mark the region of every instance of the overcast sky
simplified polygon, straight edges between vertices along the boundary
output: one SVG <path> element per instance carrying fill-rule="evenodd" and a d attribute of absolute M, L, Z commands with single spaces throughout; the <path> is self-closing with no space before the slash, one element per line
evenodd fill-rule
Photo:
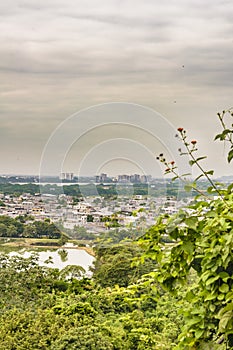
<path fill-rule="evenodd" d="M 93 105 L 116 101 L 139 104 L 154 109 L 176 128 L 181 126 L 188 129 L 191 138 L 197 139 L 202 154 L 208 154 L 207 169 L 216 168 L 216 175 L 232 175 L 232 166 L 227 166 L 224 160 L 226 153 L 222 144 L 213 143 L 214 135 L 220 130 L 216 113 L 233 105 L 233 4 L 231 0 L 171 0 L 167 1 L 147 0 L 101 0 L 48 0 L 44 1 L 26 0 L 9 0 L 0 2 L 0 117 L 1 123 L 0 136 L 1 174 L 17 173 L 26 174 L 38 174 L 43 150 L 52 132 L 68 117 L 76 112 Z M 68 164 L 63 170 L 76 172 L 81 161 L 96 146 L 101 153 L 105 152 L 98 144 L 117 138 L 133 139 L 135 143 L 136 132 L 132 130 L 128 133 L 108 130 L 101 128 L 79 141 L 70 156 Z M 115 163 L 109 161 L 110 153 L 106 157 L 107 167 L 98 165 L 98 169 L 110 172 L 136 171 L 135 165 L 127 167 L 124 159 L 120 165 L 120 158 L 125 159 L 124 152 L 119 149 L 119 158 Z M 160 145 L 151 141 L 149 148 L 150 153 L 160 153 Z M 140 143 L 145 145 L 148 137 L 140 135 Z"/>

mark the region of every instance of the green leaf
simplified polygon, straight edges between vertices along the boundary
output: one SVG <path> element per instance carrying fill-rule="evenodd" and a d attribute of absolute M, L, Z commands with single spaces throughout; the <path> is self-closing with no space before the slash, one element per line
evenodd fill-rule
<path fill-rule="evenodd" d="M 214 170 L 210 170 L 204 173 L 208 175 L 213 175 L 214 174 Z"/>
<path fill-rule="evenodd" d="M 214 141 L 218 139 L 222 139 L 222 134 L 217 134 L 214 139 Z"/>
<path fill-rule="evenodd" d="M 221 138 L 221 134 L 217 134 L 214 139 L 214 141 L 220 138 Z"/>
<path fill-rule="evenodd" d="M 219 318 L 223 316 L 226 312 L 231 311 L 233 311 L 233 302 L 231 302 L 231 303 L 227 305 L 219 311 L 218 316 Z"/>
<path fill-rule="evenodd" d="M 228 129 L 226 129 L 222 132 L 222 136 L 223 134 L 224 136 L 228 134 L 232 134 L 232 130 Z"/>
<path fill-rule="evenodd" d="M 233 300 L 233 292 L 232 291 L 228 293 L 227 292 L 226 299 L 225 298 L 226 302 Z"/>
<path fill-rule="evenodd" d="M 198 218 L 194 216 L 192 217 L 186 218 L 185 220 L 185 224 L 190 228 L 195 230 L 197 228 L 198 222 Z"/>
<path fill-rule="evenodd" d="M 196 162 L 198 162 L 202 160 L 207 158 L 207 156 L 203 156 L 198 158 L 197 157 Z"/>
<path fill-rule="evenodd" d="M 221 141 L 225 140 L 227 135 L 230 134 L 232 134 L 232 130 L 228 129 L 226 129 L 220 134 L 218 134 L 216 135 L 214 140 L 220 139 Z"/>
<path fill-rule="evenodd" d="M 224 283 L 226 284 L 222 284 L 219 288 L 219 291 L 223 293 L 228 293 L 229 289 L 229 288 L 228 284 Z"/>
<path fill-rule="evenodd" d="M 204 330 L 202 329 L 197 329 L 195 332 L 195 337 L 198 339 L 200 339 L 204 333 Z"/>
<path fill-rule="evenodd" d="M 192 190 L 193 186 L 189 184 L 186 184 L 184 187 L 184 188 L 186 192 L 190 192 Z"/>
<path fill-rule="evenodd" d="M 211 186 L 207 188 L 207 193 L 209 193 L 209 194 L 213 192 L 214 190 L 212 186 Z"/>
<path fill-rule="evenodd" d="M 216 299 L 217 294 L 216 296 L 216 294 L 209 293 L 205 299 L 205 301 L 208 301 Z"/>
<path fill-rule="evenodd" d="M 195 178 L 195 181 L 199 180 L 200 178 L 204 176 L 204 174 L 203 174 L 199 175 L 199 176 Z"/>
<path fill-rule="evenodd" d="M 230 150 L 228 154 L 228 159 L 227 157 L 229 164 L 233 158 L 233 149 L 231 150 Z"/>
<path fill-rule="evenodd" d="M 227 281 L 229 277 L 230 277 L 228 273 L 223 271 L 224 272 L 220 272 L 219 275 L 221 279 L 225 282 Z"/>
<path fill-rule="evenodd" d="M 207 286 L 213 283 L 217 280 L 219 279 L 219 275 L 216 276 L 211 278 L 210 278 L 207 280 L 206 285 Z"/>
<path fill-rule="evenodd" d="M 217 215 L 215 211 L 211 210 L 212 211 L 207 212 L 206 217 L 209 218 L 215 218 Z"/>
<path fill-rule="evenodd" d="M 190 327 L 191 326 L 195 324 L 197 324 L 202 321 L 202 320 L 201 316 L 195 316 L 191 318 L 186 322 L 186 325 Z"/>
<path fill-rule="evenodd" d="M 210 306 L 210 311 L 213 312 L 215 311 L 216 307 L 216 305 L 212 304 Z"/>
<path fill-rule="evenodd" d="M 194 250 L 194 244 L 191 242 L 184 242 L 182 246 L 182 247 L 184 251 L 190 253 L 188 254 L 192 254 Z"/>
<path fill-rule="evenodd" d="M 224 332 L 226 330 L 228 323 L 232 318 L 232 311 L 227 311 L 221 318 L 219 324 L 219 330 L 220 332 Z"/>
<path fill-rule="evenodd" d="M 193 160 L 190 160 L 189 163 L 190 167 L 191 166 L 197 162 Z"/>
<path fill-rule="evenodd" d="M 186 295 L 186 300 L 190 302 L 193 302 L 194 297 L 195 299 L 195 294 L 191 291 L 189 291 Z"/>
<path fill-rule="evenodd" d="M 204 282 L 211 276 L 211 272 L 208 270 L 204 272 L 201 276 L 201 278 L 203 281 Z"/>
<path fill-rule="evenodd" d="M 233 188 L 233 183 L 231 184 L 227 187 L 228 193 L 232 193 L 231 192 Z"/>

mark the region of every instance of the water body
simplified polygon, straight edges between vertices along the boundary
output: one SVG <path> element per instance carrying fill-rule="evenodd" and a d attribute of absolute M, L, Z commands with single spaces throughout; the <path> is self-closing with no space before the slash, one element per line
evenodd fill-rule
<path fill-rule="evenodd" d="M 39 257 L 39 262 L 38 260 L 39 265 L 51 267 L 61 269 L 68 265 L 78 265 L 83 267 L 86 271 L 86 276 L 91 276 L 91 271 L 90 273 L 89 268 L 92 264 L 94 260 L 94 257 L 88 254 L 85 250 L 77 249 L 68 249 L 66 248 L 58 249 L 36 248 L 12 248 L 0 246 L 0 253 L 6 253 L 10 255 L 8 256 L 18 255 L 26 258 L 30 257 L 33 253 L 37 253 Z M 53 262 L 47 263 L 46 262 L 48 259 Z"/>

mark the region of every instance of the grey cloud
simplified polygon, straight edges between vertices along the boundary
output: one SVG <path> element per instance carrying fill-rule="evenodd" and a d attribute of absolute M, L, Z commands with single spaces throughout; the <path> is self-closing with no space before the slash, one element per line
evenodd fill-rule
<path fill-rule="evenodd" d="M 232 26 L 233 5 L 231 1 L 175 0 L 161 2 L 153 0 L 140 1 L 136 0 L 112 1 L 86 0 L 51 0 L 40 2 L 34 0 L 22 1 L 10 0 L 0 4 L 0 43 L 1 117 L 4 129 L 7 118 L 12 122 L 7 124 L 8 135 L 13 138 L 8 147 L 9 152 L 18 146 L 12 135 L 27 135 L 31 132 L 35 137 L 30 139 L 30 143 L 46 138 L 59 121 L 78 108 L 112 100 L 129 100 L 154 106 L 158 106 L 172 118 L 186 118 L 185 107 L 196 112 L 196 104 L 200 102 L 200 111 L 212 103 L 216 103 L 217 108 L 229 102 L 232 96 L 230 89 L 232 85 Z M 44 120 L 48 121 L 43 125 Z"/>

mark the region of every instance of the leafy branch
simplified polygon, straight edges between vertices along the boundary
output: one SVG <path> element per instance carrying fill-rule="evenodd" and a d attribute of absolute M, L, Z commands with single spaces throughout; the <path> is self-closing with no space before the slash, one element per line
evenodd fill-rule
<path fill-rule="evenodd" d="M 189 161 L 190 166 L 196 165 L 199 170 L 202 173 L 195 178 L 193 183 L 186 186 L 186 188 L 195 190 L 198 193 L 207 198 L 209 198 L 204 192 L 198 189 L 196 185 L 196 181 L 200 179 L 201 177 L 205 177 L 211 185 L 211 189 L 214 189 L 219 196 L 224 200 L 220 190 L 210 177 L 214 174 L 213 170 L 206 171 L 200 163 L 200 162 L 208 157 L 205 156 L 195 157 L 194 153 L 198 150 L 197 145 L 196 147 L 197 141 L 195 140 L 191 140 L 190 143 L 187 139 L 187 134 L 185 128 L 180 127 L 176 130 L 180 133 L 176 135 L 182 142 L 185 148 L 184 152 L 180 147 L 178 150 L 181 156 L 188 155 L 190 160 Z M 191 175 L 190 173 L 188 174 L 179 175 L 177 171 L 176 172 L 177 167 L 174 161 L 168 162 L 164 157 L 162 153 L 156 158 L 166 166 L 165 173 L 166 174 L 172 173 L 175 177 L 172 180 L 178 179 L 187 184 L 186 176 Z M 232 154 L 233 152 L 233 139 L 232 141 Z M 229 137 L 230 139 L 230 134 Z"/>
<path fill-rule="evenodd" d="M 230 127 L 227 127 L 226 121 L 226 117 L 233 117 L 233 107 L 231 107 L 231 108 L 227 110 L 223 110 L 222 113 L 218 113 L 217 115 L 220 121 L 220 123 L 223 129 L 222 133 L 216 135 L 215 140 L 219 140 L 221 141 L 228 142 L 231 144 L 227 159 L 229 164 L 233 158 L 233 126 L 232 122 Z"/>
<path fill-rule="evenodd" d="M 192 183 L 187 183 L 187 181 L 186 176 L 190 176 L 191 175 L 190 173 L 179 175 L 179 174 L 176 169 L 179 168 L 175 165 L 175 161 L 173 161 L 169 162 L 165 159 L 163 154 L 161 154 L 155 158 L 165 165 L 166 169 L 165 170 L 165 175 L 167 174 L 171 174 L 171 173 L 175 176 L 171 179 L 174 181 L 177 179 L 178 179 L 185 185 L 184 187 L 187 191 L 194 190 L 201 195 L 209 199 L 209 197 L 202 191 L 197 188 L 196 185 L 195 181 Z"/>

